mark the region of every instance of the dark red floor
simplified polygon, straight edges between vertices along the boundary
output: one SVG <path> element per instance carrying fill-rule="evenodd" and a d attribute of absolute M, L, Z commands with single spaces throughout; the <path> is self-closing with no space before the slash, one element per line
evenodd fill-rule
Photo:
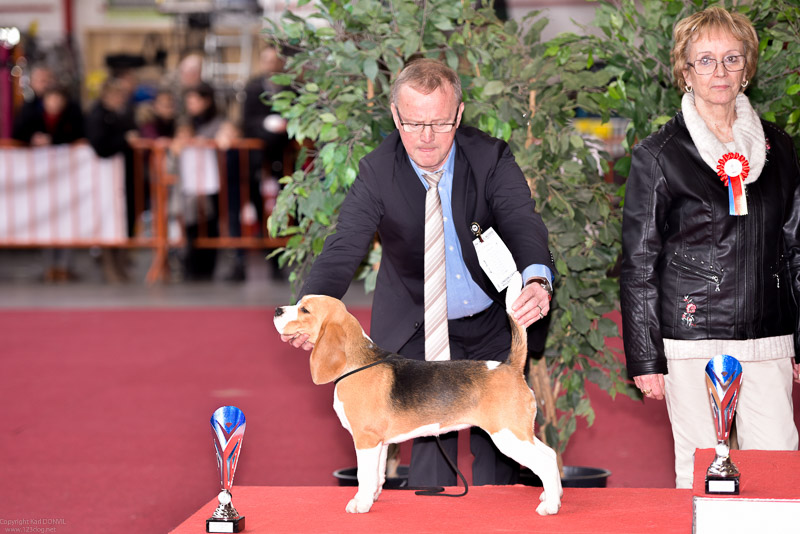
<path fill-rule="evenodd" d="M 0 311 L 0 400 L 3 428 L 0 439 L 0 520 L 55 520 L 56 532 L 166 532 L 180 523 L 217 494 L 219 487 L 209 419 L 216 407 L 229 404 L 240 406 L 247 418 L 247 428 L 235 483 L 244 486 L 335 485 L 332 470 L 356 463 L 351 441 L 332 410 L 332 385 L 313 386 L 308 371 L 308 354 L 281 343 L 271 323 L 272 309 Z M 564 459 L 570 464 L 610 468 L 609 487 L 670 487 L 672 483 L 672 446 L 663 402 L 637 403 L 622 397 L 612 402 L 603 392 L 591 392 L 598 418 L 592 429 L 579 428 Z M 368 313 L 361 309 L 355 313 L 366 324 Z"/>

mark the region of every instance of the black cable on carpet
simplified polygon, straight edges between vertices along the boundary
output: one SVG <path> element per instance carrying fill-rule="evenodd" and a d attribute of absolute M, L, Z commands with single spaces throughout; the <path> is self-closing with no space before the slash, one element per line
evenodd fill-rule
<path fill-rule="evenodd" d="M 445 451 L 438 435 L 435 436 L 437 444 L 443 456 L 453 470 L 461 480 L 464 485 L 463 493 L 455 494 L 444 493 L 445 488 L 440 486 L 436 487 L 425 487 L 421 488 L 415 487 L 408 487 L 403 489 L 415 490 L 416 495 L 427 496 L 463 497 L 468 493 L 468 485 L 464 476 Z"/>

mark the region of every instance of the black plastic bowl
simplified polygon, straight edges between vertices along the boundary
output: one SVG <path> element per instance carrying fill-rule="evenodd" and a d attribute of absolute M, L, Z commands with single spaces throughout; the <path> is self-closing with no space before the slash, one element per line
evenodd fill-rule
<path fill-rule="evenodd" d="M 603 488 L 607 486 L 607 480 L 611 473 L 609 470 L 597 468 L 578 466 L 564 466 L 564 472 L 562 478 L 562 486 L 573 488 Z M 527 468 L 521 470 L 520 475 L 520 483 L 525 485 L 538 487 L 542 486 L 541 480 Z"/>
<path fill-rule="evenodd" d="M 357 475 L 357 467 L 341 468 L 333 472 L 333 476 L 337 479 L 339 486 L 358 486 Z M 409 465 L 398 465 L 398 477 L 387 478 L 383 486 L 384 489 L 398 489 L 406 487 L 408 483 L 408 477 Z"/>
<path fill-rule="evenodd" d="M 609 470 L 597 468 L 578 466 L 564 466 L 564 475 L 562 479 L 562 486 L 574 488 L 603 488 L 607 486 L 607 479 L 612 474 Z M 357 486 L 357 467 L 349 467 L 334 471 L 333 476 L 337 479 L 339 486 Z M 399 489 L 408 486 L 408 474 L 409 466 L 401 464 L 398 468 L 398 477 L 387 478 L 383 488 L 388 489 Z M 526 468 L 521 470 L 519 482 L 525 485 L 537 487 L 542 487 L 541 479 Z"/>

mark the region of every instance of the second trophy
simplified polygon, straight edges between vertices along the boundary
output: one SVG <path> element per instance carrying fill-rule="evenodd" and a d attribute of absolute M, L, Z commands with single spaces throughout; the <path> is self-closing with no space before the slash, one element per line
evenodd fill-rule
<path fill-rule="evenodd" d="M 206 522 L 206 531 L 210 533 L 229 532 L 233 533 L 242 532 L 245 528 L 245 517 L 239 514 L 232 504 L 231 490 L 236 469 L 241 450 L 246 423 L 243 412 L 239 408 L 232 406 L 225 406 L 218 409 L 212 414 L 211 423 L 220 477 L 221 490 L 218 496 L 219 504 L 211 517 Z"/>
<path fill-rule="evenodd" d="M 715 449 L 716 455 L 712 463 L 709 467 L 705 479 L 705 494 L 739 495 L 739 471 L 730 458 L 730 449 L 729 442 L 731 426 L 739 396 L 742 377 L 742 368 L 740 362 L 734 357 L 727 355 L 718 355 L 711 359 L 705 368 L 707 384 L 716 431 L 718 443 Z"/>

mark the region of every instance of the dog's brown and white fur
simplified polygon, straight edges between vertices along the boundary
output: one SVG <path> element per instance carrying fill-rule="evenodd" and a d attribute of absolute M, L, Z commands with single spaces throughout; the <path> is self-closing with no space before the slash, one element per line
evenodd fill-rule
<path fill-rule="evenodd" d="M 555 514 L 559 510 L 562 490 L 555 452 L 534 436 L 536 401 L 522 374 L 527 354 L 526 330 L 512 319 L 512 349 L 506 362 L 465 360 L 438 362 L 422 362 L 404 358 L 379 349 L 365 333 L 358 322 L 339 300 L 324 296 L 307 295 L 297 305 L 280 307 L 275 311 L 274 324 L 282 335 L 308 334 L 314 346 L 310 356 L 311 375 L 315 384 L 328 383 L 348 372 L 389 356 L 387 361 L 351 375 L 339 382 L 334 392 L 334 408 L 344 427 L 351 432 L 355 443 L 358 471 L 358 491 L 345 510 L 351 513 L 366 513 L 378 498 L 384 481 L 388 445 L 416 437 L 436 435 L 473 426 L 484 429 L 502 453 L 532 470 L 542 480 L 544 488 L 537 511 L 540 515 Z M 521 280 L 517 279 L 508 290 L 506 300 L 508 310 L 521 289 Z"/>

